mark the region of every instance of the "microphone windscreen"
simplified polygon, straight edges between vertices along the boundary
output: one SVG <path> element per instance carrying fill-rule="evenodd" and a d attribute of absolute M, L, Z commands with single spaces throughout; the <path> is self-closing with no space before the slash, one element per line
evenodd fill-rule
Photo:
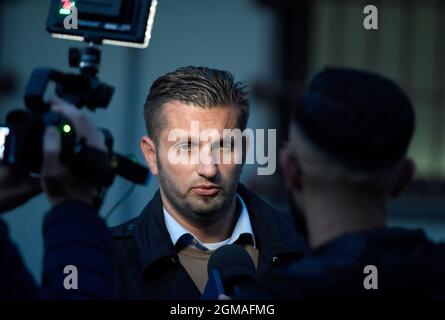
<path fill-rule="evenodd" d="M 255 266 L 252 259 L 246 250 L 239 246 L 231 244 L 232 245 L 225 245 L 219 248 L 213 253 L 209 259 L 208 264 L 208 273 L 210 277 L 212 270 L 218 270 L 220 273 L 223 281 L 233 279 L 233 278 L 242 276 L 255 277 L 256 271 Z"/>

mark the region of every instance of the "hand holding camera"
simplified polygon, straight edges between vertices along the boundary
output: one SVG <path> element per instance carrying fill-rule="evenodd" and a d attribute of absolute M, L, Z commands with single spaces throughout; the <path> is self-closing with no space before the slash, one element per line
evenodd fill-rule
<path fill-rule="evenodd" d="M 94 183 L 94 179 L 83 179 L 74 175 L 74 173 L 60 161 L 61 147 L 61 137 L 56 127 L 50 126 L 45 131 L 43 142 L 43 163 L 41 173 L 41 180 L 42 186 L 53 206 L 56 206 L 66 201 L 79 201 L 95 207 L 94 195 L 98 186 Z M 51 106 L 52 111 L 60 114 L 71 122 L 74 128 L 72 128 L 76 133 L 76 138 L 78 141 L 83 140 L 87 147 L 94 148 L 107 154 L 107 148 L 100 133 L 79 109 L 63 100 L 57 99 L 53 99 Z"/>
<path fill-rule="evenodd" d="M 0 212 L 5 212 L 13 209 L 25 203 L 35 196 L 41 193 L 43 188 L 50 200 L 53 206 L 55 206 L 65 201 L 80 201 L 91 206 L 94 206 L 93 196 L 95 193 L 97 186 L 92 180 L 84 179 L 75 176 L 67 166 L 63 164 L 60 159 L 61 151 L 61 139 L 60 134 L 57 128 L 52 125 L 46 128 L 43 138 L 43 162 L 39 179 L 24 171 L 14 167 L 0 166 Z M 79 109 L 65 101 L 58 98 L 54 98 L 51 103 L 52 112 L 59 114 L 71 122 L 74 127 L 69 129 L 76 133 L 76 141 L 84 141 L 85 145 L 107 155 L 107 148 L 102 135 Z"/>

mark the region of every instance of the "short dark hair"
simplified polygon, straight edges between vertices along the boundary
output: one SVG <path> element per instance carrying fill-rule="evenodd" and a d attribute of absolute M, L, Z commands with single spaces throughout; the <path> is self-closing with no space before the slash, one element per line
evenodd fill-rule
<path fill-rule="evenodd" d="M 147 132 L 156 142 L 158 131 L 163 127 L 163 122 L 161 118 L 163 105 L 167 102 L 176 100 L 186 104 L 192 104 L 199 107 L 206 108 L 210 108 L 218 106 L 233 106 L 239 108 L 238 126 L 242 131 L 246 128 L 249 115 L 249 105 L 247 87 L 243 83 L 234 81 L 234 77 L 230 72 L 204 67 L 187 66 L 189 67 L 183 67 L 159 77 L 152 85 L 144 106 L 144 116 Z"/>
<path fill-rule="evenodd" d="M 345 166 L 361 170 L 384 169 L 395 165 L 405 156 L 414 131 L 415 121 L 415 114 L 410 100 L 398 85 L 392 81 L 379 75 L 367 72 L 342 68 L 326 68 L 313 77 L 295 111 L 294 121 L 308 139 L 328 155 Z"/>

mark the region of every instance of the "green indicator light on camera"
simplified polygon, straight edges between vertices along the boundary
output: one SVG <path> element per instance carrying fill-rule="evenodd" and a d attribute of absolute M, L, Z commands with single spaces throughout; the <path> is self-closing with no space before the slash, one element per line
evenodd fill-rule
<path fill-rule="evenodd" d="M 114 169 L 118 167 L 119 163 L 118 159 L 115 157 L 113 157 L 110 164 L 112 165 L 110 166 Z"/>
<path fill-rule="evenodd" d="M 71 132 L 71 126 L 67 124 L 63 125 L 62 129 L 64 133 L 68 133 Z"/>

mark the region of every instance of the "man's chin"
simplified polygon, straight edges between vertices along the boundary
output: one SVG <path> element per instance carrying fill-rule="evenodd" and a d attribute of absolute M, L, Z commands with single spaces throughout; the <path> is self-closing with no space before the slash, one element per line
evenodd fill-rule
<path fill-rule="evenodd" d="M 212 198 L 206 197 L 199 197 L 198 199 L 194 199 L 193 203 L 190 204 L 190 207 L 195 214 L 196 215 L 205 219 L 210 217 L 216 215 L 222 211 L 224 202 L 223 199 Z"/>
<path fill-rule="evenodd" d="M 192 206 L 193 211 L 200 215 L 203 215 L 210 214 L 213 212 L 217 212 L 221 211 L 222 207 L 223 206 L 218 203 L 213 203 L 206 201 L 201 202 L 203 203 L 198 203 Z"/>

